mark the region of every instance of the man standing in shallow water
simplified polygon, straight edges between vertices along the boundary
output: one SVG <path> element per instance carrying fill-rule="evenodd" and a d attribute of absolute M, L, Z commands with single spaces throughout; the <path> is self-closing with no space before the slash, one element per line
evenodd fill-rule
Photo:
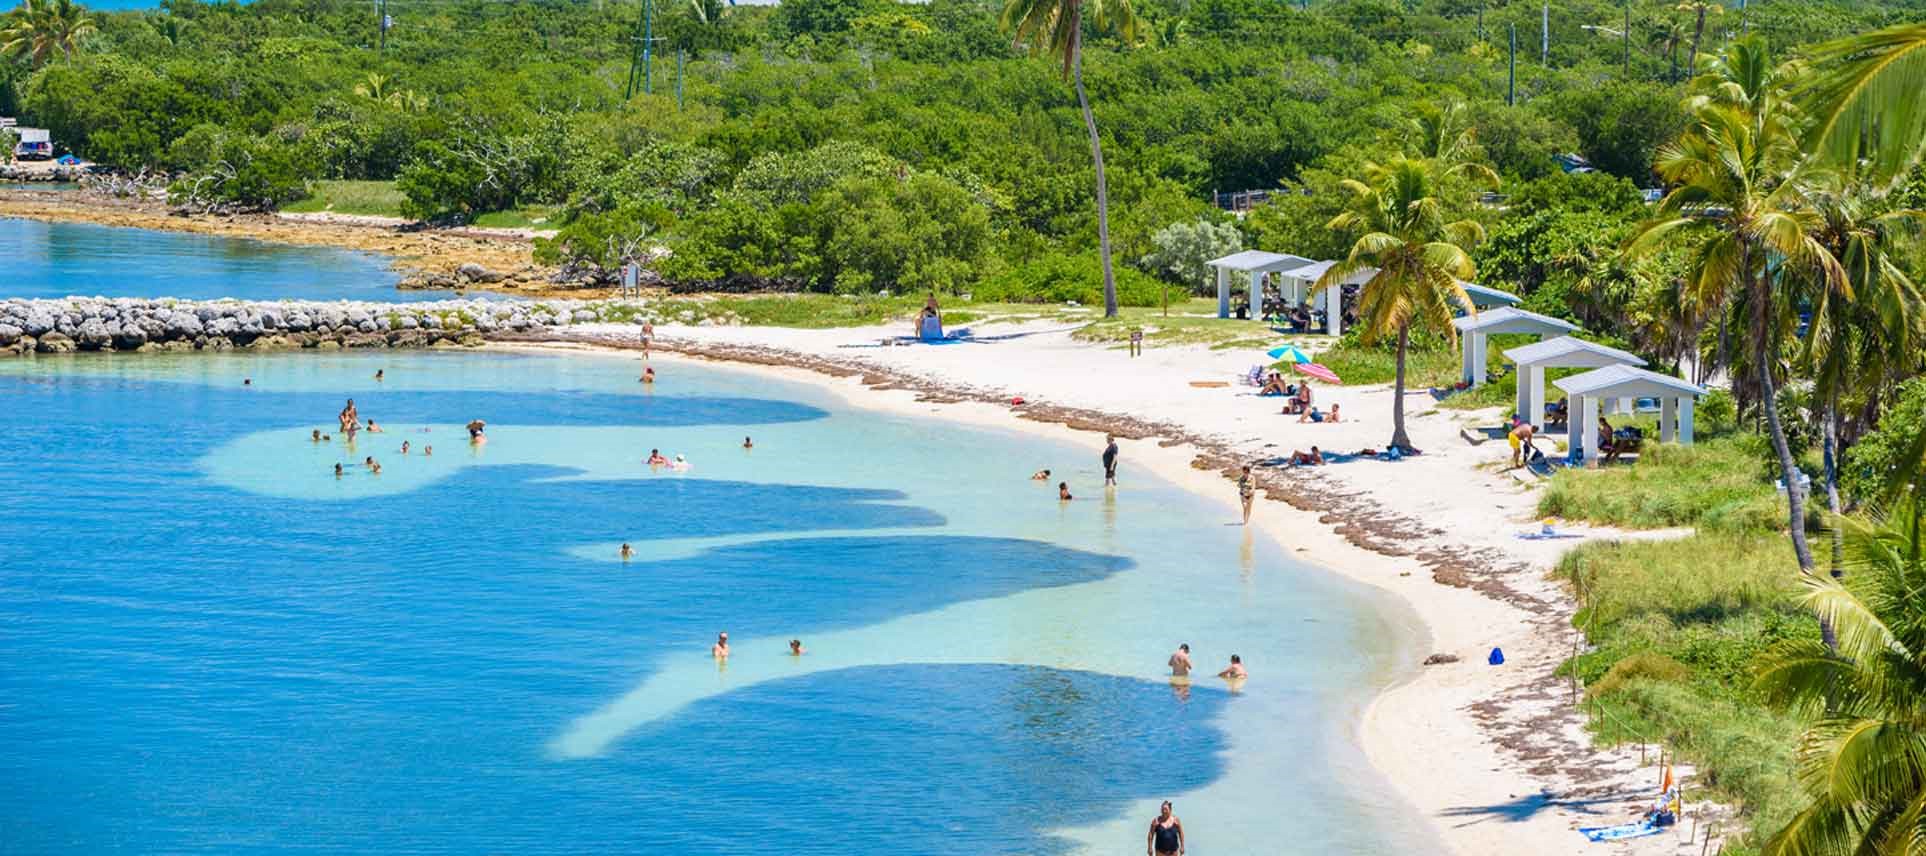
<path fill-rule="evenodd" d="M 1187 679 L 1192 667 L 1190 656 L 1190 649 L 1187 643 L 1179 645 L 1177 651 L 1173 653 L 1169 659 L 1168 665 L 1172 668 L 1172 679 Z"/>
<path fill-rule="evenodd" d="M 728 633 L 722 631 L 718 636 L 717 642 L 712 646 L 711 653 L 712 657 L 719 660 L 726 660 L 729 655 Z"/>

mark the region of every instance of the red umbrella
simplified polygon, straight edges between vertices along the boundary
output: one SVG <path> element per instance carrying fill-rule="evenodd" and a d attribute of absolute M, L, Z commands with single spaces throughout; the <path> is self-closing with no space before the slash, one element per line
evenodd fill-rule
<path fill-rule="evenodd" d="M 1293 365 L 1293 369 L 1302 374 L 1333 384 L 1342 384 L 1338 375 L 1326 366 L 1316 363 L 1300 363 Z"/>

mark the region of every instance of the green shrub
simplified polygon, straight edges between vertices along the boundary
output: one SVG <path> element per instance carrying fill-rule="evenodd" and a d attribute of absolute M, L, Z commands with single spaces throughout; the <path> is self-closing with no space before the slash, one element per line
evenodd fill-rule
<path fill-rule="evenodd" d="M 1008 303 L 1059 303 L 1073 301 L 1086 306 L 1103 306 L 1102 275 L 1099 259 L 1093 252 L 1074 256 L 1052 253 L 979 283 L 973 290 L 973 298 L 979 302 Z M 1163 298 L 1165 285 L 1149 275 L 1118 262 L 1113 267 L 1120 305 L 1141 307 L 1158 306 Z M 1179 300 L 1182 296 L 1180 288 L 1172 288 Z"/>
<path fill-rule="evenodd" d="M 1646 680 L 1679 683 L 1691 678 L 1691 670 L 1684 665 L 1664 654 L 1652 652 L 1638 652 L 1620 659 L 1605 674 L 1586 686 L 1588 695 L 1593 697 L 1608 695 L 1623 688 L 1628 683 L 1635 680 Z"/>

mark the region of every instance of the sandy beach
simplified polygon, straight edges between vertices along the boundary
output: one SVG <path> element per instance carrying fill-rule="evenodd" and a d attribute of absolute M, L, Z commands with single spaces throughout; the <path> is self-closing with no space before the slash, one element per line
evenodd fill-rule
<path fill-rule="evenodd" d="M 1693 801 L 1691 769 L 1681 767 L 1688 817 L 1672 832 L 1615 843 L 1590 843 L 1575 829 L 1628 822 L 1655 796 L 1659 773 L 1657 747 L 1593 748 L 1567 682 L 1553 672 L 1581 641 L 1571 626 L 1574 599 L 1548 574 L 1564 551 L 1589 539 L 1669 536 L 1560 524 L 1558 539 L 1520 539 L 1539 528 L 1535 490 L 1501 471 L 1509 452 L 1502 440 L 1473 446 L 1459 435 L 1462 427 L 1498 424 L 1501 413 L 1440 411 L 1422 390 L 1408 392 L 1409 430 L 1424 455 L 1395 463 L 1363 460 L 1314 468 L 1258 467 L 1264 497 L 1251 522 L 1309 563 L 1400 597 L 1421 621 L 1425 655 L 1458 658 L 1430 666 L 1413 661 L 1403 677 L 1376 697 L 1357 724 L 1356 737 L 1372 764 L 1433 827 L 1450 852 L 1462 854 L 1698 853 L 1712 824 L 1731 812 Z M 1120 436 L 1124 474 L 1138 467 L 1233 508 L 1238 500 L 1231 477 L 1241 463 L 1270 462 L 1314 445 L 1333 452 L 1383 446 L 1391 431 L 1388 386 L 1317 387 L 1318 405 L 1341 404 L 1341 424 L 1301 423 L 1235 380 L 1263 355 L 1198 347 L 1152 348 L 1133 359 L 1122 349 L 1076 342 L 1065 323 L 978 326 L 976 343 L 881 347 L 901 326 L 828 330 L 659 326 L 656 345 L 665 372 L 678 357 L 745 363 L 833 390 L 855 406 L 1031 431 L 1101 449 L 1104 430 Z M 567 343 L 634 349 L 637 327 L 590 324 L 565 331 Z M 1493 647 L 1505 651 L 1504 666 L 1486 665 Z"/>

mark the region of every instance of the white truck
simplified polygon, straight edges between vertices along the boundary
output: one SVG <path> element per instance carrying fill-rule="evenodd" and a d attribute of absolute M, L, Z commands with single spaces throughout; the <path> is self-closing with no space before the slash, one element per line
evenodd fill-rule
<path fill-rule="evenodd" d="M 19 137 L 14 149 L 14 154 L 17 160 L 51 160 L 54 156 L 49 130 L 36 128 L 18 127 L 12 129 Z"/>

